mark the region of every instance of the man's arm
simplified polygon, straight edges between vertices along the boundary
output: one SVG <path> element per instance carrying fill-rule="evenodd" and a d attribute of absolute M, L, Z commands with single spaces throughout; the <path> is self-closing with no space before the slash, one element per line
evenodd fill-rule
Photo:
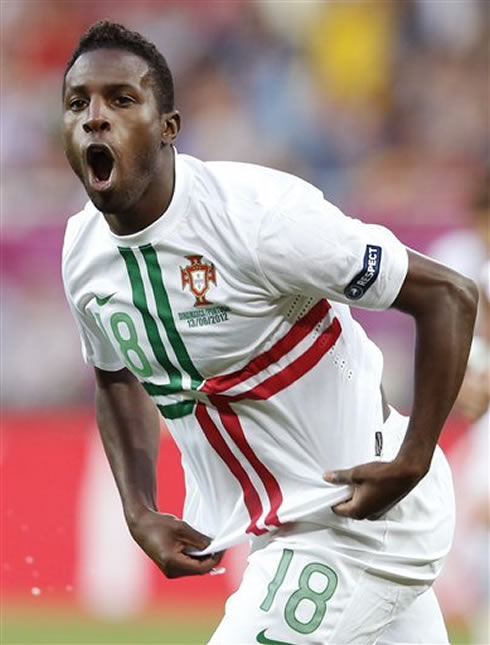
<path fill-rule="evenodd" d="M 353 485 L 353 495 L 351 499 L 334 507 L 335 513 L 357 519 L 376 519 L 406 495 L 428 471 L 434 450 L 444 423 L 452 407 L 462 382 L 469 353 L 477 307 L 478 293 L 476 286 L 472 281 L 446 267 L 410 250 L 407 277 L 393 306 L 414 318 L 416 330 L 414 389 L 414 399 L 410 419 L 405 437 L 398 454 L 392 462 L 374 462 L 341 471 L 326 473 L 324 477 L 330 483 Z"/>
<path fill-rule="evenodd" d="M 188 555 L 187 550 L 203 550 L 211 540 L 172 515 L 159 513 L 156 504 L 156 465 L 158 453 L 160 429 L 158 411 L 137 379 L 126 369 L 114 372 L 105 371 L 95 368 L 96 380 L 96 409 L 97 421 L 104 446 L 121 498 L 128 527 L 134 539 L 168 578 L 207 573 L 219 562 L 221 554 L 199 558 Z"/>

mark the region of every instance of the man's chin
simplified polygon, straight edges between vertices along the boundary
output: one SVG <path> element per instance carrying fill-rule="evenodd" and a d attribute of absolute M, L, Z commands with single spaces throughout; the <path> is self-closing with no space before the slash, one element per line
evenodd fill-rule
<path fill-rule="evenodd" d="M 112 213 L 124 210 L 124 209 L 121 197 L 113 191 L 107 191 L 101 192 L 90 189 L 87 193 L 91 201 L 96 207 L 100 211 L 104 213 Z"/>

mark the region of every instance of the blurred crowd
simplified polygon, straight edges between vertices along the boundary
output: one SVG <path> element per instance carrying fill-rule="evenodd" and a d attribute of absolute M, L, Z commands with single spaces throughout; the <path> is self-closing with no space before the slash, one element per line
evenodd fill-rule
<path fill-rule="evenodd" d="M 137 0 L 88 2 L 75 0 L 2 0 L 1 140 L 2 406 L 17 409 L 86 404 L 92 397 L 91 372 L 82 365 L 76 330 L 64 300 L 60 274 L 60 252 L 66 218 L 85 204 L 84 191 L 65 160 L 60 137 L 62 75 L 67 60 L 85 27 L 102 18 L 118 21 L 152 39 L 166 57 L 175 77 L 177 106 L 182 113 L 183 129 L 178 140 L 178 150 L 201 158 L 248 161 L 287 170 L 314 183 L 349 215 L 389 226 L 407 244 L 428 253 L 470 275 L 488 288 L 488 273 L 481 274 L 489 255 L 488 155 L 489 151 L 489 69 L 490 3 L 485 0 L 413 0 L 277 1 Z M 369 331 L 385 352 L 385 385 L 392 401 L 406 410 L 410 400 L 412 338 L 409 323 L 392 312 L 381 315 L 359 314 Z M 485 359 L 472 389 L 470 372 L 459 408 L 469 421 L 477 423 L 488 408 L 488 323 L 479 321 L 479 355 Z M 483 525 L 488 538 L 488 513 Z"/>

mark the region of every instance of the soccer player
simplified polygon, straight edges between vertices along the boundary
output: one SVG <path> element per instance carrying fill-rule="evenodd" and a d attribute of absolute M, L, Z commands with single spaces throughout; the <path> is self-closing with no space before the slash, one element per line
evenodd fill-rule
<path fill-rule="evenodd" d="M 469 351 L 478 293 L 470 280 L 408 249 L 386 229 L 347 218 L 307 182 L 284 173 L 243 163 L 205 162 L 177 153 L 174 146 L 181 120 L 175 108 L 171 74 L 161 53 L 142 36 L 114 23 L 100 22 L 84 33 L 66 68 L 63 87 L 64 139 L 67 158 L 91 198 L 83 210 L 68 221 L 63 254 L 63 273 L 67 297 L 79 328 L 85 360 L 95 367 L 97 420 L 131 535 L 167 577 L 203 574 L 217 567 L 224 549 L 250 538 L 252 550 L 242 584 L 227 602 L 224 618 L 211 640 L 211 644 L 414 643 L 447 643 L 445 627 L 431 586 L 450 547 L 454 518 L 451 476 L 436 441 L 460 386 Z M 350 315 L 349 305 L 380 310 L 393 306 L 414 317 L 416 328 L 414 405 L 408 420 L 387 404 L 381 391 L 382 355 Z M 156 510 L 155 474 L 161 413 L 182 453 L 187 495 L 182 519 Z"/>

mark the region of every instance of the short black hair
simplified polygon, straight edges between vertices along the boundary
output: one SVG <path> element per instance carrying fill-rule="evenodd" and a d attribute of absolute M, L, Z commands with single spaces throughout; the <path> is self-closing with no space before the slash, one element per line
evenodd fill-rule
<path fill-rule="evenodd" d="M 118 49 L 130 52 L 140 57 L 148 63 L 154 92 L 160 112 L 171 112 L 174 108 L 174 87 L 172 75 L 166 60 L 153 43 L 146 39 L 139 33 L 128 29 L 120 24 L 103 20 L 95 23 L 87 29 L 80 39 L 65 68 L 63 79 L 63 92 L 67 74 L 79 56 L 86 52 L 103 48 Z"/>

